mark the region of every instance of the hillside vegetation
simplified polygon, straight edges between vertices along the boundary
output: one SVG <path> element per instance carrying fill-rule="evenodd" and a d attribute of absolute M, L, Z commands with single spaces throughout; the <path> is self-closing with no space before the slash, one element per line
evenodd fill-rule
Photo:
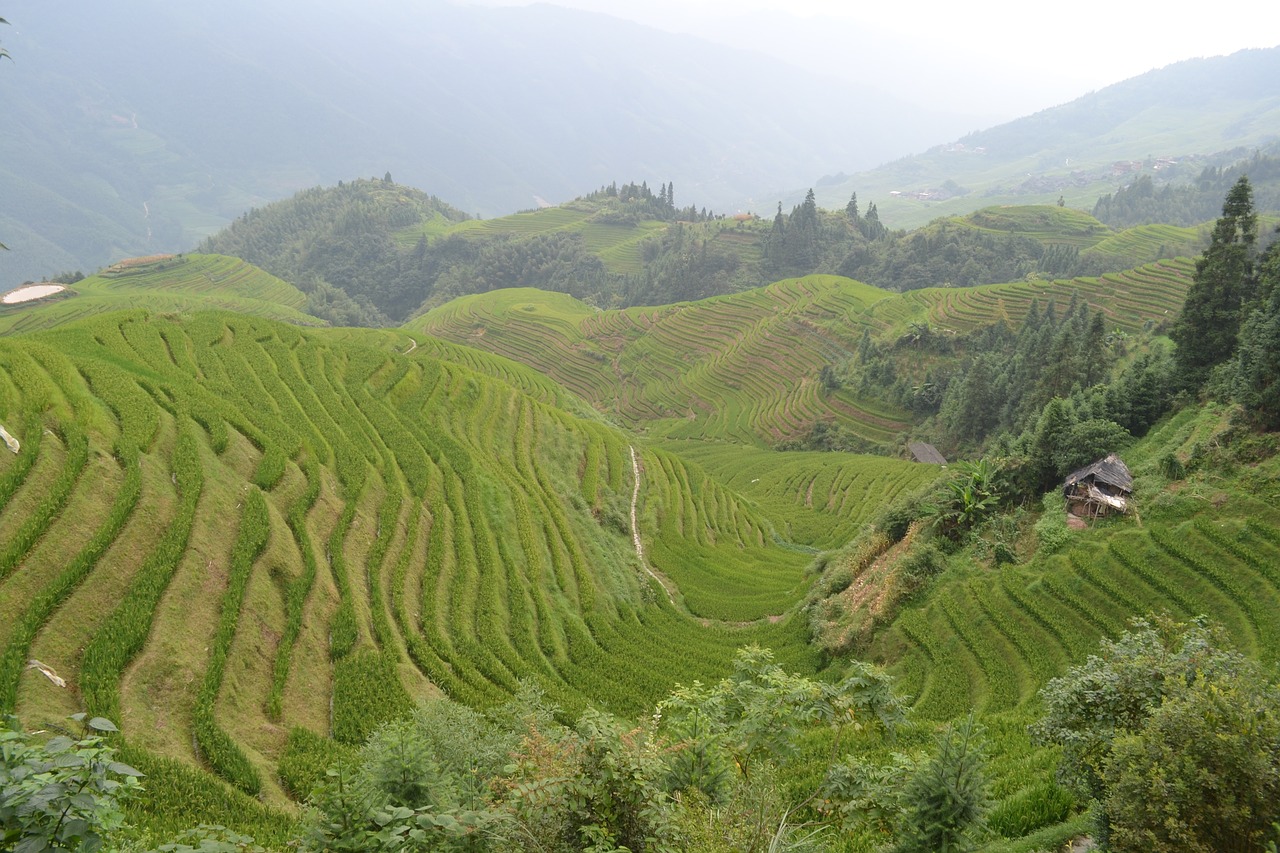
<path fill-rule="evenodd" d="M 272 849 L 451 849 L 592 848 L 736 850 L 802 833 L 825 850 L 935 850 L 956 840 L 991 850 L 1055 849 L 1088 832 L 1115 851 L 1143 849 L 1143 826 L 1172 834 L 1131 791 L 1175 774 L 1195 793 L 1217 777 L 1260 787 L 1248 820 L 1206 808 L 1199 792 L 1176 801 L 1177 833 L 1239 836 L 1248 850 L 1272 840 L 1280 740 L 1274 667 L 1280 659 L 1280 522 L 1276 343 L 1280 336 L 1280 246 L 1261 234 L 1248 180 L 1234 184 L 1204 253 L 1099 276 L 1028 276 L 1004 284 L 886 291 L 842 276 L 810 274 L 711 299 L 605 310 L 567 294 L 522 287 L 474 294 L 434 307 L 395 330 L 296 326 L 309 295 L 237 259 L 214 255 L 148 258 L 73 284 L 78 294 L 10 311 L 23 330 L 0 338 L 0 423 L 14 440 L 0 456 L 0 605 L 16 617 L 0 628 L 0 710 L 47 731 L 82 709 L 93 731 L 123 730 L 109 745 L 146 776 L 130 807 L 138 847 L 204 822 L 249 832 Z M 814 256 L 827 223 L 810 201 L 772 224 L 678 223 L 667 186 L 604 188 L 586 220 L 553 210 L 506 221 L 512 232 L 599 226 L 760 232 L 760 268 Z M 1111 238 L 1089 215 L 1053 206 L 989 209 L 922 234 L 924 259 L 1017 234 L 1061 259 Z M 1117 450 L 1137 477 L 1126 515 L 1070 520 L 1062 505 L 1063 476 Z M 400 245 L 489 244 L 491 227 L 411 209 Z M 1140 760 L 1144 748 L 1178 743 L 1175 712 L 1226 746 L 1206 766 Z M 1147 697 L 1117 724 L 1090 673 L 1110 665 L 1133 670 L 1104 684 Z M 906 438 L 933 440 L 957 461 L 943 467 L 904 460 Z M 867 243 L 904 246 L 851 204 L 843 223 Z M 394 183 L 375 181 L 348 192 L 400 205 Z M 1230 704 L 1250 725 L 1221 724 L 1201 711 Z M 499 250 L 472 269 L 519 262 Z M 939 794 L 961 804 L 935 820 Z M 54 738 L 45 748 L 97 750 Z"/>
<path fill-rule="evenodd" d="M 803 596 L 806 554 L 778 546 L 759 511 L 694 466 L 662 450 L 636 450 L 644 487 L 638 515 L 647 562 L 632 547 L 629 514 L 634 473 L 626 438 L 598 421 L 577 418 L 462 365 L 431 356 L 401 334 L 328 335 L 243 315 L 203 312 L 176 318 L 135 310 L 77 321 L 52 332 L 0 341 L 0 421 L 21 443 L 21 453 L 1 458 L 0 597 L 16 618 L 1 634 L 0 706 L 31 721 L 58 720 L 82 706 L 118 721 L 130 742 L 217 774 L 240 790 L 282 802 L 275 769 L 294 725 L 358 744 L 381 722 L 439 691 L 477 708 L 501 702 L 529 679 L 569 713 L 589 702 L 631 716 L 645 713 L 673 682 L 719 677 L 741 644 L 771 645 L 792 668 L 813 669 L 801 621 L 787 616 Z M 223 794 L 186 804 L 166 798 L 164 764 L 151 764 L 150 801 L 161 821 L 208 814 Z M 69 682 L 62 690 L 24 663 L 37 658 Z"/>
<path fill-rule="evenodd" d="M 192 254 L 138 258 L 115 264 L 89 277 L 72 281 L 63 292 L 35 303 L 21 303 L 0 308 L 0 334 L 12 334 L 55 327 L 91 315 L 130 308 L 142 300 L 154 311 L 229 310 L 306 326 L 325 325 L 321 319 L 304 312 L 308 297 L 295 287 L 236 257 Z"/>
<path fill-rule="evenodd" d="M 874 395 L 824 384 L 822 370 L 854 359 L 865 335 L 900 348 L 905 378 L 922 381 L 928 360 L 912 357 L 912 327 L 943 333 L 969 332 L 991 322 L 1020 323 L 1034 301 L 1068 303 L 1074 296 L 1105 316 L 1107 327 L 1134 332 L 1175 315 L 1190 283 L 1191 262 L 1183 260 L 1154 264 L 1118 275 L 1053 281 L 1033 281 L 973 288 L 934 288 L 895 295 L 835 276 L 809 276 L 730 296 L 663 307 L 602 311 L 566 296 L 522 289 L 478 295 L 451 302 L 404 326 L 522 361 L 560 382 L 596 406 L 655 437 L 724 440 L 763 447 L 812 439 L 815 428 L 834 427 L 843 434 L 832 439 L 847 449 L 899 448 L 912 419 L 909 410 L 882 402 L 886 381 Z"/>
<path fill-rule="evenodd" d="M 1070 102 L 946 143 L 867 171 L 820 182 L 819 202 L 831 208 L 844 203 L 853 192 L 878 202 L 884 220 L 896 228 L 915 228 L 943 215 L 957 215 L 994 204 L 1051 204 L 1060 198 L 1115 225 L 1162 223 L 1189 225 L 1215 216 L 1225 192 L 1257 150 L 1274 159 L 1276 118 L 1280 103 L 1270 82 L 1280 69 L 1280 47 L 1239 51 L 1234 55 L 1186 60 L 1092 92 Z M 1206 168 L 1231 173 L 1204 202 L 1169 216 L 1153 211 L 1153 218 L 1111 217 L 1094 204 L 1144 175 L 1158 183 L 1172 182 L 1180 203 L 1187 200 L 1178 185 L 1195 184 Z M 1265 209 L 1275 210 L 1275 182 L 1259 173 L 1260 201 Z M 790 198 L 798 202 L 804 189 L 798 187 Z"/>
<path fill-rule="evenodd" d="M 945 217 L 912 232 L 889 230 L 879 219 L 874 201 L 862 208 L 855 195 L 840 211 L 819 210 L 812 193 L 788 214 L 779 209 L 771 221 L 751 215 L 728 217 L 676 200 L 674 184 L 610 184 L 568 203 L 488 220 L 471 219 L 436 198 L 386 179 L 353 181 L 303 192 L 288 200 L 253 210 L 201 244 L 201 251 L 239 256 L 300 287 L 308 296 L 305 310 L 336 325 L 378 326 L 398 323 L 461 296 L 523 286 L 566 293 L 601 308 L 669 304 L 740 292 L 783 279 L 815 274 L 837 274 L 893 291 L 1109 274 L 1167 258 L 1195 254 L 1207 243 L 1208 228 L 1147 225 L 1113 229 L 1081 210 L 1053 205 L 987 207 L 964 216 Z"/>

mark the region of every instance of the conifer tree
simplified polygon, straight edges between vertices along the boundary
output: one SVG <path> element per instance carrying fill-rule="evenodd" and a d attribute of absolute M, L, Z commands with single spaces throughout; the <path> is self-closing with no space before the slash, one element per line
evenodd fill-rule
<path fill-rule="evenodd" d="M 1268 249 L 1259 265 L 1260 273 L 1258 283 L 1260 298 L 1240 329 L 1235 396 L 1255 421 L 1265 429 L 1280 429 L 1280 242 L 1276 242 Z"/>
<path fill-rule="evenodd" d="M 1195 275 L 1181 314 L 1170 334 L 1177 345 L 1176 357 L 1184 383 L 1191 389 L 1202 386 L 1211 368 L 1228 360 L 1235 350 L 1241 321 L 1241 310 L 1252 294 L 1252 255 L 1257 232 L 1257 217 L 1253 209 L 1252 188 L 1246 175 L 1241 177 L 1227 195 L 1222 216 L 1216 223 L 1209 246 L 1197 262 Z"/>

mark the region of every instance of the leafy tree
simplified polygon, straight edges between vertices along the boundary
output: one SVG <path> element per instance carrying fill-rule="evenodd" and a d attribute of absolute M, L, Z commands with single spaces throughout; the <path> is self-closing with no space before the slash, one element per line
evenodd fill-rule
<path fill-rule="evenodd" d="M 645 730 L 628 727 L 609 715 L 588 708 L 580 718 L 575 729 L 556 732 L 531 731 L 515 756 L 515 774 L 504 782 L 503 804 L 517 831 L 507 834 L 511 849 L 534 849 L 562 851 L 674 851 L 670 799 L 660 785 L 663 764 L 658 743 Z"/>
<path fill-rule="evenodd" d="M 85 721 L 84 713 L 71 718 L 84 725 L 88 734 L 77 739 L 62 735 L 42 741 L 24 732 L 12 717 L 6 729 L 0 732 L 0 842 L 15 853 L 35 853 L 52 849 L 92 853 L 101 849 L 108 833 L 123 826 L 122 804 L 127 797 L 138 789 L 141 772 L 116 760 L 116 750 L 106 742 L 105 735 L 118 730 L 108 719 L 97 717 Z"/>
<path fill-rule="evenodd" d="M 1135 620 L 1133 629 L 1114 641 L 1103 640 L 1101 651 L 1040 690 L 1047 713 L 1031 730 L 1034 740 L 1063 747 L 1059 777 L 1082 795 L 1098 800 L 1098 839 L 1124 849 L 1262 850 L 1266 829 L 1280 817 L 1280 692 L 1256 665 L 1223 645 L 1222 635 L 1201 620 L 1188 624 Z"/>
<path fill-rule="evenodd" d="M 1217 220 L 1209 246 L 1197 262 L 1193 282 L 1182 311 L 1170 334 L 1177 345 L 1176 358 L 1187 388 L 1198 388 L 1203 384 L 1211 368 L 1228 360 L 1234 352 L 1240 327 L 1242 309 L 1251 295 L 1253 250 L 1257 234 L 1257 217 L 1253 209 L 1252 190 L 1247 176 L 1241 176 L 1226 197 L 1221 217 Z"/>
<path fill-rule="evenodd" d="M 773 661 L 771 651 L 752 646 L 738 652 L 730 675 L 717 684 L 680 686 L 658 706 L 662 731 L 674 744 L 677 752 L 690 751 L 698 760 L 675 762 L 672 788 L 698 788 L 714 798 L 721 795 L 723 768 L 734 767 L 742 777 L 749 779 L 760 761 L 785 762 L 794 756 L 802 730 L 826 725 L 839 732 L 845 727 L 892 726 L 901 718 L 901 708 L 891 691 L 888 677 L 872 666 L 855 661 L 847 677 L 837 683 L 822 682 L 786 672 Z"/>
<path fill-rule="evenodd" d="M 1110 850 L 1117 851 L 1178 850 L 1190 853 L 1212 853 L 1226 850 L 1261 851 L 1268 839 L 1280 840 L 1271 827 L 1280 814 L 1280 692 L 1255 671 L 1245 670 L 1231 679 L 1175 681 L 1139 731 L 1120 735 L 1114 742 L 1104 776 L 1107 791 L 1104 806 L 1111 820 Z"/>

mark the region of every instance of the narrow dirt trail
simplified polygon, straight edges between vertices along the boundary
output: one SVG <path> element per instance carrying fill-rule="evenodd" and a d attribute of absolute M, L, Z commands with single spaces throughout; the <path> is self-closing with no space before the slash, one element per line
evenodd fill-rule
<path fill-rule="evenodd" d="M 650 567 L 645 558 L 638 523 L 638 501 L 640 490 L 640 472 L 637 455 L 633 446 L 629 446 L 633 471 L 634 484 L 630 512 L 631 527 L 635 549 L 639 560 L 646 573 L 656 581 L 663 589 L 672 605 L 675 605 L 675 600 L 667 581 L 661 577 Z"/>
<path fill-rule="evenodd" d="M 411 346 L 401 354 L 406 356 L 414 351 L 418 347 L 418 343 L 415 339 L 411 338 Z"/>

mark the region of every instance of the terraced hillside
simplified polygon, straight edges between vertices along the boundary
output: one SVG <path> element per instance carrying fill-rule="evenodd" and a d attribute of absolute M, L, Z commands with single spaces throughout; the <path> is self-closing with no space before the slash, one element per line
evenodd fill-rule
<path fill-rule="evenodd" d="M 897 301 L 876 307 L 875 313 L 885 319 L 901 322 L 906 318 L 922 318 L 939 327 L 964 332 L 995 321 L 1018 324 L 1036 299 L 1043 305 L 1051 300 L 1064 305 L 1074 293 L 1092 309 L 1103 311 L 1108 325 L 1132 332 L 1149 322 L 1155 324 L 1172 320 L 1180 310 L 1194 271 L 1194 261 L 1187 257 L 1153 263 L 1120 273 L 1053 281 L 1029 281 L 962 289 L 933 288 L 902 294 Z"/>
<path fill-rule="evenodd" d="M 892 294 L 837 276 L 808 276 L 733 295 L 668 306 L 601 311 L 568 296 L 524 289 L 487 293 L 456 300 L 406 324 L 404 329 L 444 338 L 521 362 L 553 378 L 602 410 L 656 437 L 723 440 L 763 447 L 807 435 L 818 422 L 837 423 L 868 443 L 893 447 L 908 424 L 907 415 L 857 397 L 848 389 L 824 390 L 819 379 L 822 367 L 849 358 L 865 332 L 890 342 L 914 323 L 962 332 L 997 321 L 1019 324 L 1033 301 L 1067 303 L 1074 294 L 1105 314 L 1108 326 L 1131 331 L 1170 319 L 1180 308 L 1195 266 L 1190 259 L 1175 259 L 1096 278 L 1022 282 L 962 289 L 936 288 Z"/>
<path fill-rule="evenodd" d="M 21 443 L 20 453 L 0 452 L 0 606 L 14 617 L 0 626 L 0 708 L 38 726 L 84 708 L 120 721 L 127 737 L 180 764 L 148 764 L 159 797 L 184 766 L 203 765 L 241 791 L 281 801 L 275 769 L 292 726 L 358 744 L 378 723 L 437 690 L 480 708 L 501 701 L 529 678 L 570 713 L 588 702 L 635 717 L 676 682 L 717 677 L 738 647 L 752 641 L 772 646 L 790 668 L 814 669 L 802 620 L 787 616 L 804 595 L 807 553 L 774 544 L 771 525 L 754 506 L 692 464 L 666 451 L 635 446 L 601 420 L 576 416 L 447 357 L 459 349 L 390 332 L 308 330 L 245 315 L 203 312 L 172 316 L 138 310 L 83 319 L 53 331 L 0 340 L 0 421 Z M 505 362 L 539 397 L 565 394 Z M 643 562 L 634 548 L 630 517 L 637 473 L 642 483 L 636 508 Z M 32 658 L 67 681 L 63 688 L 26 663 Z M 480 353 L 485 368 L 505 363 Z"/>
<path fill-rule="evenodd" d="M 644 272 L 640 246 L 643 241 L 667 230 L 668 224 L 655 219 L 629 224 L 601 221 L 592 207 L 571 204 L 486 220 L 471 220 L 451 226 L 445 234 L 480 240 L 501 237 L 521 238 L 554 233 L 565 233 L 581 235 L 586 249 L 599 257 L 609 271 L 615 273 L 638 274 Z"/>
<path fill-rule="evenodd" d="M 293 286 L 240 259 L 221 255 L 188 254 L 156 256 L 122 261 L 69 286 L 67 291 L 50 300 L 0 307 L 0 335 L 47 329 L 99 313 L 132 308 L 142 298 L 153 311 L 229 310 L 304 325 L 324 325 L 324 321 L 302 312 L 307 296 Z"/>
<path fill-rule="evenodd" d="M 814 549 L 836 549 L 853 539 L 865 524 L 888 503 L 934 480 L 940 472 L 940 467 L 878 456 L 822 452 L 777 452 L 717 442 L 671 441 L 663 445 L 674 453 L 705 468 L 715 478 L 756 504 L 775 525 L 777 536 L 792 543 Z"/>
<path fill-rule="evenodd" d="M 601 409 L 660 436 L 723 439 L 764 446 L 807 433 L 818 419 L 836 419 L 869 441 L 888 443 L 907 425 L 904 415 L 866 404 L 845 393 L 823 395 L 817 379 L 823 365 L 850 352 L 868 321 L 865 308 L 890 296 L 885 292 L 833 276 L 810 276 L 731 296 L 653 308 L 600 311 L 569 297 L 529 290 L 513 290 L 459 299 L 408 323 L 405 327 L 476 346 L 530 365 L 548 374 Z"/>
<path fill-rule="evenodd" d="M 1183 411 L 1125 455 L 1137 474 L 1139 515 L 1098 524 L 1073 534 L 1066 549 L 1039 555 L 1027 565 L 958 574 L 918 607 L 907 610 L 877 642 L 880 652 L 901 659 L 902 683 L 916 695 L 918 712 L 936 719 L 948 719 L 972 706 L 987 712 L 1013 709 L 1028 703 L 1045 680 L 1096 649 L 1100 637 L 1117 637 L 1134 615 L 1167 614 L 1184 621 L 1204 614 L 1225 627 L 1240 650 L 1267 663 L 1280 660 L 1280 510 L 1265 485 L 1260 491 L 1216 476 L 1192 483 L 1170 482 L 1160 475 L 1156 461 L 1172 453 L 1184 458 L 1198 442 L 1212 442 L 1222 428 L 1222 414 L 1213 409 Z M 1274 458 L 1251 473 L 1251 482 L 1274 486 L 1278 462 Z"/>

